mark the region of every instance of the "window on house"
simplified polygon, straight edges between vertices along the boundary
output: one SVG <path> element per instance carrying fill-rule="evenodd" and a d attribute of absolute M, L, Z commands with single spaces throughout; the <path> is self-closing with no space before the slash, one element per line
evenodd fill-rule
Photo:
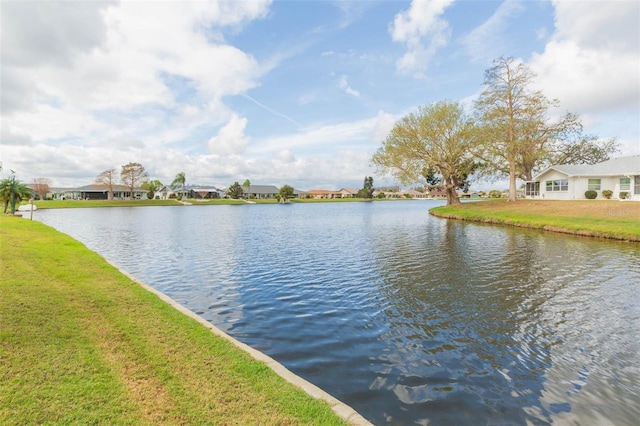
<path fill-rule="evenodd" d="M 545 183 L 547 192 L 563 191 L 567 191 L 568 189 L 568 180 L 564 179 L 565 180 L 554 180 L 546 181 Z"/>
<path fill-rule="evenodd" d="M 631 186 L 630 183 L 631 183 L 631 179 L 629 178 L 620 178 L 620 191 L 629 191 Z"/>
<path fill-rule="evenodd" d="M 594 190 L 599 191 L 601 188 L 601 179 L 588 179 L 588 190 Z"/>
<path fill-rule="evenodd" d="M 540 194 L 540 182 L 526 182 L 525 191 L 525 195 L 528 196 L 539 196 Z"/>

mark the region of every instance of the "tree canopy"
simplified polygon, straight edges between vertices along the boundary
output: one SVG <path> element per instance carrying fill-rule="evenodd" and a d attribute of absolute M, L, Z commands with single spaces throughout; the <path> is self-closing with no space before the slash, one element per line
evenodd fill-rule
<path fill-rule="evenodd" d="M 121 175 L 121 182 L 129 188 L 130 194 L 130 199 L 133 199 L 134 189 L 145 180 L 148 178 L 148 174 L 143 166 L 139 163 L 134 163 L 132 162 L 122 166 Z"/>
<path fill-rule="evenodd" d="M 441 101 L 418 108 L 417 112 L 408 114 L 395 124 L 383 144 L 373 156 L 372 161 L 382 173 L 393 175 L 404 184 L 412 184 L 419 182 L 428 185 L 428 170 L 435 169 L 441 177 L 440 181 L 447 193 L 447 204 L 460 203 L 456 190 L 462 181 L 466 180 L 474 166 L 474 155 L 478 150 L 480 142 L 474 121 L 457 102 Z"/>
<path fill-rule="evenodd" d="M 28 199 L 32 197 L 32 190 L 26 185 L 22 183 L 12 174 L 9 178 L 2 179 L 0 182 L 0 198 L 2 199 L 4 206 L 4 213 L 6 213 L 10 204 L 11 210 L 11 214 L 14 214 L 16 210 L 16 205 L 23 200 Z"/>
<path fill-rule="evenodd" d="M 186 196 L 186 174 L 183 172 L 181 172 L 176 175 L 170 186 L 173 190 L 175 190 L 179 188 L 182 188 L 182 196 Z"/>
<path fill-rule="evenodd" d="M 605 161 L 610 153 L 615 152 L 615 141 L 601 143 L 597 138 L 582 135 L 582 125 L 578 116 L 568 112 L 557 119 L 552 119 L 552 109 L 559 105 L 558 100 L 550 100 L 539 90 L 533 89 L 535 74 L 524 64 L 512 58 L 501 57 L 495 60 L 492 67 L 486 70 L 482 93 L 476 101 L 475 106 L 484 141 L 484 149 L 480 155 L 485 172 L 492 174 L 503 174 L 509 177 L 509 201 L 516 201 L 516 179 L 532 180 L 534 173 L 539 172 L 546 166 L 554 164 L 583 163 L 585 159 L 570 153 L 586 152 L 590 151 L 592 155 L 588 161 L 598 162 Z"/>
<path fill-rule="evenodd" d="M 249 193 L 251 185 L 251 183 L 249 179 L 247 179 L 243 182 L 242 187 L 248 198 L 250 194 Z M 243 195 L 244 197 L 244 194 Z"/>
<path fill-rule="evenodd" d="M 116 183 L 117 179 L 117 173 L 115 168 L 110 168 L 100 173 L 95 180 L 95 184 L 108 190 L 108 200 L 113 200 L 113 187 Z"/>
<path fill-rule="evenodd" d="M 285 201 L 285 202 L 294 197 L 294 189 L 292 186 L 288 185 L 283 185 L 280 189 L 278 193 L 278 196 L 281 201 Z"/>
<path fill-rule="evenodd" d="M 359 190 L 357 196 L 360 198 L 368 199 L 372 199 L 373 197 L 373 177 L 369 176 L 368 176 L 364 178 L 363 186 L 364 187 Z"/>
<path fill-rule="evenodd" d="M 239 199 L 243 197 L 244 193 L 242 186 L 237 182 L 234 182 L 228 189 L 226 193 L 228 197 L 229 197 L 233 199 Z"/>
<path fill-rule="evenodd" d="M 152 180 L 144 182 L 140 187 L 148 191 L 147 195 L 148 199 L 154 199 L 155 195 L 156 192 L 163 187 L 163 184 L 158 180 Z"/>
<path fill-rule="evenodd" d="M 45 200 L 46 196 L 50 189 L 51 180 L 47 178 L 35 178 L 32 184 L 33 192 L 39 195 L 41 200 Z"/>

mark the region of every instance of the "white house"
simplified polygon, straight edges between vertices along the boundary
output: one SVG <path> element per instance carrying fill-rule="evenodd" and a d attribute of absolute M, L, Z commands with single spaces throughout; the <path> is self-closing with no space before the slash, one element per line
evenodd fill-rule
<path fill-rule="evenodd" d="M 626 193 L 626 199 L 640 201 L 640 155 L 614 158 L 594 165 L 565 165 L 551 166 L 536 176 L 532 182 L 526 182 L 525 197 L 527 198 L 557 200 L 565 200 L 586 199 L 585 194 L 586 190 L 595 190 L 598 194 L 597 199 L 603 199 L 602 190 L 613 190 L 612 199 L 621 199 Z"/>

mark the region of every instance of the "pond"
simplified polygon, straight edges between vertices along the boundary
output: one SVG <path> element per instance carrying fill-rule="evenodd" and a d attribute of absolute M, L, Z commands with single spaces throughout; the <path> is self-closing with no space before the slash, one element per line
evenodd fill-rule
<path fill-rule="evenodd" d="M 634 424 L 640 416 L 640 245 L 493 226 L 449 221 L 428 215 L 428 210 L 441 202 L 416 200 L 384 202 L 38 210 L 33 217 L 73 236 L 142 281 L 163 292 L 234 337 L 267 354 L 352 407 L 376 425 L 448 424 Z"/>

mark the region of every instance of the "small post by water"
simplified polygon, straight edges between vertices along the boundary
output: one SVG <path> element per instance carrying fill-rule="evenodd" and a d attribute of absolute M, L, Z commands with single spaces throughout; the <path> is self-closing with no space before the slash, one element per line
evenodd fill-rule
<path fill-rule="evenodd" d="M 30 203 L 30 220 L 33 220 L 33 206 L 34 208 L 33 201 L 34 201 L 33 197 L 29 199 Z"/>

